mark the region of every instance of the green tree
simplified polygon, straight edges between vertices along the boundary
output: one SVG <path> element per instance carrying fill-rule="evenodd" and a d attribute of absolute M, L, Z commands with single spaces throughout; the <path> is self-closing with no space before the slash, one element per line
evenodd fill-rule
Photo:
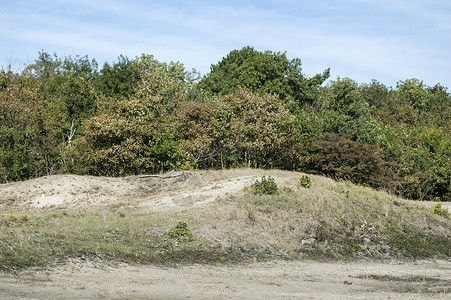
<path fill-rule="evenodd" d="M 424 108 L 428 105 L 429 99 L 428 94 L 422 81 L 414 78 L 412 79 L 408 79 L 404 81 L 399 81 L 397 84 L 397 90 L 401 97 L 405 97 L 415 108 L 420 109 Z"/>
<path fill-rule="evenodd" d="M 411 79 L 403 82 L 399 82 L 396 90 L 384 90 L 379 88 L 375 94 L 374 86 L 371 94 L 366 89 L 366 95 L 379 95 L 379 104 L 373 112 L 382 130 L 379 141 L 385 160 L 397 163 L 397 171 L 399 178 L 398 193 L 407 198 L 426 200 L 440 199 L 445 201 L 451 198 L 450 170 L 451 166 L 451 142 L 449 132 L 451 132 L 451 106 L 450 97 L 445 88 L 438 85 L 431 88 L 424 85 L 421 80 Z"/>
<path fill-rule="evenodd" d="M 119 97 L 129 97 L 134 93 L 144 76 L 156 73 L 163 73 L 174 81 L 183 86 L 187 92 L 194 89 L 200 77 L 198 72 L 194 69 L 190 71 L 186 70 L 183 64 L 179 62 L 172 62 L 168 63 L 158 61 L 153 55 L 143 54 L 132 60 L 124 56 L 119 56 L 117 62 L 109 63 L 104 64 L 97 79 L 97 88 L 107 96 Z"/>
<path fill-rule="evenodd" d="M 353 140 L 365 144 L 378 144 L 381 130 L 377 122 L 373 116 L 371 107 L 362 94 L 361 89 L 356 82 L 348 78 L 338 78 L 337 80 L 330 83 L 324 88 L 320 90 L 317 104 L 323 120 L 323 127 L 325 132 L 336 133 L 349 136 Z"/>
<path fill-rule="evenodd" d="M 261 96 L 247 91 L 240 87 L 235 93 L 219 97 L 216 102 L 206 102 L 200 103 L 191 101 L 180 105 L 177 110 L 177 119 L 179 138 L 184 148 L 194 160 L 195 165 L 204 168 L 225 168 L 241 166 L 248 166 L 264 168 L 276 167 L 281 168 L 294 168 L 296 164 L 300 135 L 296 129 L 297 121 L 291 114 L 286 103 L 282 103 L 277 96 L 268 94 Z"/>
<path fill-rule="evenodd" d="M 117 62 L 110 64 L 105 62 L 96 81 L 96 85 L 98 90 L 108 97 L 127 97 L 133 94 L 134 91 L 141 79 L 141 71 L 137 65 L 131 60 L 125 56 L 119 55 Z"/>
<path fill-rule="evenodd" d="M 23 74 L 16 74 L 10 71 L 2 74 L 4 84 L 0 90 L 0 182 L 4 182 L 14 180 L 24 180 L 34 176 L 39 176 L 47 174 L 53 166 L 51 155 L 42 147 L 43 141 L 39 125 L 43 104 L 42 98 L 40 98 L 38 91 L 33 85 L 30 79 Z"/>
<path fill-rule="evenodd" d="M 290 100 L 297 103 L 312 102 L 314 97 L 314 88 L 322 84 L 329 76 L 329 69 L 325 70 L 322 74 L 318 74 L 311 78 L 308 78 L 302 74 L 301 61 L 297 58 L 289 60 L 285 53 L 267 51 L 261 52 L 254 49 L 253 47 L 248 46 L 238 50 L 233 50 L 224 58 L 216 64 L 211 66 L 210 72 L 202 78 L 200 85 L 201 89 L 210 94 L 218 94 L 222 95 L 234 93 L 237 87 L 241 87 L 251 92 L 260 94 L 271 93 L 279 95 L 281 100 Z"/>
<path fill-rule="evenodd" d="M 84 124 L 84 137 L 77 141 L 76 148 L 81 149 L 80 155 L 83 160 L 82 164 L 87 165 L 90 173 L 101 175 L 120 176 L 145 172 L 153 172 L 166 171 L 171 168 L 176 168 L 183 159 L 179 158 L 178 143 L 172 137 L 174 133 L 172 129 L 173 125 L 172 110 L 176 103 L 182 100 L 184 96 L 182 87 L 164 73 L 157 72 L 152 74 L 144 75 L 134 93 L 131 97 L 122 99 L 103 112 L 87 120 Z"/>
<path fill-rule="evenodd" d="M 151 74 L 156 72 L 160 72 L 165 74 L 171 78 L 171 79 L 184 87 L 185 91 L 189 91 L 194 90 L 200 78 L 200 74 L 194 69 L 188 71 L 183 64 L 179 62 L 175 62 L 171 61 L 170 63 L 160 62 L 155 59 L 153 55 L 143 54 L 141 56 L 136 58 L 133 62 L 136 64 L 143 74 Z"/>

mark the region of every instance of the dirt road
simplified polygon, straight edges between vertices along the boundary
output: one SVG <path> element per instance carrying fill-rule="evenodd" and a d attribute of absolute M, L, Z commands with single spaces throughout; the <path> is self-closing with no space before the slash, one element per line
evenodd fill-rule
<path fill-rule="evenodd" d="M 450 299 L 451 287 L 451 263 L 442 261 L 425 261 L 413 263 L 385 263 L 363 262 L 340 263 L 296 262 L 257 262 L 249 265 L 231 266 L 218 266 L 196 265 L 171 268 L 163 267 L 106 263 L 99 261 L 73 260 L 64 264 L 46 269 L 31 269 L 12 274 L 0 274 L 0 299 L 7 299 Z"/>

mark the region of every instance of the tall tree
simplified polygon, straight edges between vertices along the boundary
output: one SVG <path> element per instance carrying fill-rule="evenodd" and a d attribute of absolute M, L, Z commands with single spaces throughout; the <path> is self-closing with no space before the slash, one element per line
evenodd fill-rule
<path fill-rule="evenodd" d="M 306 77 L 302 74 L 301 61 L 297 58 L 289 60 L 285 53 L 268 51 L 261 52 L 256 50 L 253 47 L 247 46 L 239 50 L 233 50 L 217 64 L 211 66 L 211 71 L 200 81 L 200 86 L 205 92 L 213 94 L 226 94 L 233 93 L 239 86 L 251 92 L 261 94 L 269 93 L 278 94 L 281 100 L 291 100 L 299 103 L 308 102 L 312 102 L 314 95 L 314 88 L 322 84 L 329 76 L 330 69 L 326 69 L 322 74 L 318 74 L 311 78 Z"/>

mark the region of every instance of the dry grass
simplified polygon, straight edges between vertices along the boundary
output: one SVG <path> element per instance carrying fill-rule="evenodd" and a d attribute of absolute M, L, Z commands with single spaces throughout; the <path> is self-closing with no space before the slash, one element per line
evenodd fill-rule
<path fill-rule="evenodd" d="M 299 173 L 292 172 L 277 184 L 281 187 L 278 194 L 261 196 L 246 194 L 236 197 L 227 197 L 210 204 L 176 211 L 144 212 L 136 205 L 111 207 L 100 210 L 82 210 L 12 211 L 0 215 L 0 266 L 7 268 L 16 268 L 34 265 L 42 265 L 70 257 L 91 256 L 124 260 L 137 263 L 162 263 L 198 262 L 211 263 L 238 262 L 279 258 L 290 259 L 310 258 L 317 259 L 354 259 L 359 257 L 380 259 L 441 257 L 447 259 L 451 256 L 451 220 L 445 216 L 433 215 L 429 209 L 380 191 L 354 185 L 347 182 L 337 182 L 327 178 L 309 175 L 311 179 L 311 189 L 299 187 Z M 179 242 L 167 234 L 180 222 L 186 222 L 193 236 L 193 241 Z"/>

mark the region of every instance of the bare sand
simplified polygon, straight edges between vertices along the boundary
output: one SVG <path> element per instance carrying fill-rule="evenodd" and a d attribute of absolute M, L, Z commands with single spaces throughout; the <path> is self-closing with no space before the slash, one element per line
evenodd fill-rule
<path fill-rule="evenodd" d="M 135 265 L 92 260 L 88 261 L 77 259 L 46 269 L 31 269 L 20 271 L 14 274 L 0 274 L 0 299 L 7 299 L 450 299 L 451 263 L 442 261 L 426 261 L 406 263 L 396 262 L 387 263 L 361 262 L 347 263 L 343 262 L 323 263 L 309 261 L 281 262 L 258 262 L 248 265 L 228 266 L 195 265 L 175 267 L 166 267 Z"/>

